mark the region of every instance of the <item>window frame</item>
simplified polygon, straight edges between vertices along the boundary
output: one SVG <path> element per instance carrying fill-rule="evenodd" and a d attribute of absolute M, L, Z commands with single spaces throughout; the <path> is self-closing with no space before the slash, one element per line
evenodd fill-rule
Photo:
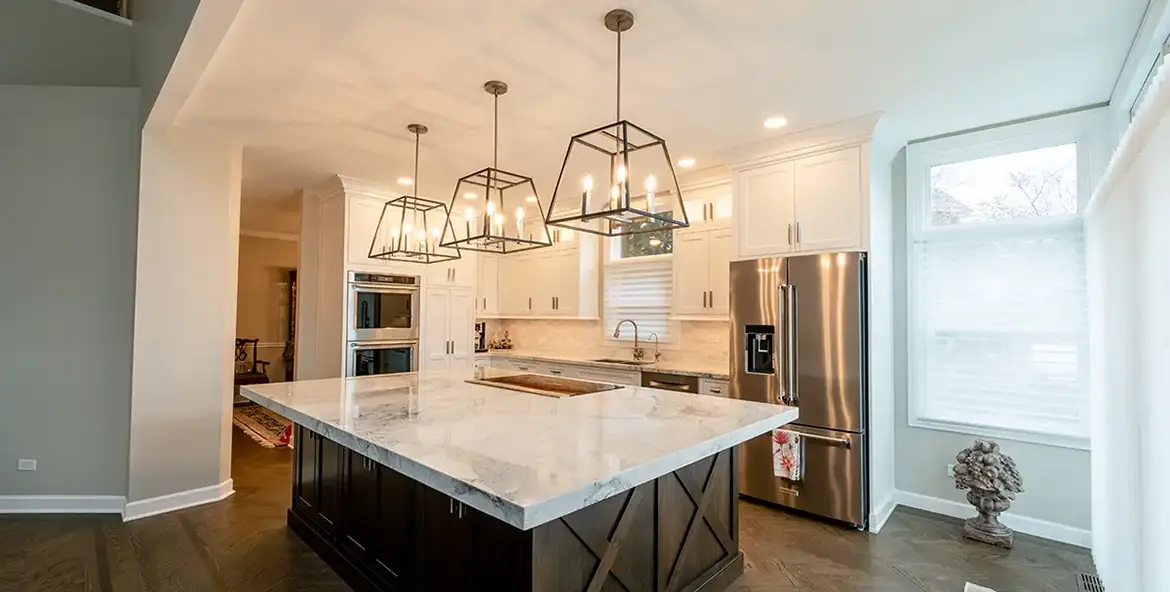
<path fill-rule="evenodd" d="M 1093 172 L 1097 155 L 1094 112 L 1083 111 L 1075 113 L 990 128 L 911 143 L 907 146 L 905 170 L 906 188 L 906 312 L 905 316 L 907 397 L 907 420 L 910 427 L 921 428 L 1084 450 L 1089 450 L 1089 396 L 1082 403 L 1082 422 L 1086 436 L 1078 437 L 935 419 L 924 416 L 926 394 L 921 386 L 924 382 L 926 344 L 919 331 L 924 312 L 921 307 L 922 277 L 918 267 L 917 246 L 920 242 L 992 239 L 1005 236 L 1017 236 L 1046 231 L 1056 233 L 1083 232 L 1083 215 L 1092 193 Z M 1075 143 L 1077 154 L 1077 214 L 1072 216 L 1050 216 L 1012 221 L 959 224 L 951 226 L 931 226 L 931 167 L 1004 155 Z"/>

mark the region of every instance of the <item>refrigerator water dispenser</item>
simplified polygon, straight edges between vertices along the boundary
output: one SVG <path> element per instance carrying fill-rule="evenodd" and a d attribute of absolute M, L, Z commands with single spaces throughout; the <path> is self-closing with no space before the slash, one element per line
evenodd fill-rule
<path fill-rule="evenodd" d="M 775 327 L 768 325 L 747 325 L 745 329 L 746 337 L 746 372 L 760 374 L 775 374 Z"/>

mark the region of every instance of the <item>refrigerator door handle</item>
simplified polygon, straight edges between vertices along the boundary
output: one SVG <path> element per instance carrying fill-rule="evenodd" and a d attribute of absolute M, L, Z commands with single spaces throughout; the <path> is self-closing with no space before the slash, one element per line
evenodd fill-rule
<path fill-rule="evenodd" d="M 780 369 L 780 392 L 779 403 L 786 405 L 791 405 L 793 401 L 791 394 L 791 383 L 789 358 L 792 356 L 790 335 L 789 302 L 791 298 L 791 285 L 782 283 L 779 287 L 779 294 L 780 338 L 777 343 L 778 350 L 776 362 Z"/>
<path fill-rule="evenodd" d="M 845 438 L 834 438 L 801 431 L 796 433 L 803 439 L 806 438 L 810 440 L 843 446 L 845 448 L 851 448 L 852 440 Z"/>
<path fill-rule="evenodd" d="M 790 405 L 799 406 L 798 365 L 799 361 L 797 351 L 797 340 L 798 320 L 797 316 L 798 306 L 798 291 L 796 285 L 789 285 L 787 303 L 788 308 L 786 334 L 787 346 L 788 381 L 787 391 Z"/>

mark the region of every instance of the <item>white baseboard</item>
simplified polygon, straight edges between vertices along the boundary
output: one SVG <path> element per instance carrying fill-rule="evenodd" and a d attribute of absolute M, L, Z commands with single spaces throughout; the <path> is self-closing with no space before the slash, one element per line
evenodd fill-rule
<path fill-rule="evenodd" d="M 0 496 L 0 514 L 63 514 L 67 513 L 98 514 L 121 513 L 125 503 L 125 498 L 121 496 L 93 496 L 57 495 L 55 496 Z"/>
<path fill-rule="evenodd" d="M 1040 519 L 1008 513 L 1000 515 L 1000 521 L 1015 531 L 1051 540 L 1086 548 L 1091 548 L 1091 531 Z M 965 519 L 975 515 L 975 509 L 968 504 L 898 490 L 895 494 L 897 504 L 943 515 Z"/>
<path fill-rule="evenodd" d="M 870 513 L 869 522 L 870 523 L 869 532 L 874 533 L 879 533 L 881 529 L 886 523 L 898 505 L 894 495 L 890 495 L 883 503 L 878 506 Z"/>
<path fill-rule="evenodd" d="M 125 504 L 122 514 L 125 522 L 222 500 L 234 493 L 233 480 L 229 479 L 220 484 L 132 502 Z"/>

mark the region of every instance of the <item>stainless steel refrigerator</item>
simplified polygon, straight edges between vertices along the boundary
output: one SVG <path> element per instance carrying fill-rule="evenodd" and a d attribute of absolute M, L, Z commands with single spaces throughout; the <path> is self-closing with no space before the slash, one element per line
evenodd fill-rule
<path fill-rule="evenodd" d="M 867 463 L 867 278 L 865 253 L 846 252 L 733 262 L 730 268 L 730 303 L 732 367 L 730 397 L 799 407 L 799 420 L 786 428 L 801 434 L 801 473 L 799 481 L 774 476 L 771 433 L 751 440 L 740 446 L 740 488 L 744 495 L 866 528 L 869 510 Z"/>

